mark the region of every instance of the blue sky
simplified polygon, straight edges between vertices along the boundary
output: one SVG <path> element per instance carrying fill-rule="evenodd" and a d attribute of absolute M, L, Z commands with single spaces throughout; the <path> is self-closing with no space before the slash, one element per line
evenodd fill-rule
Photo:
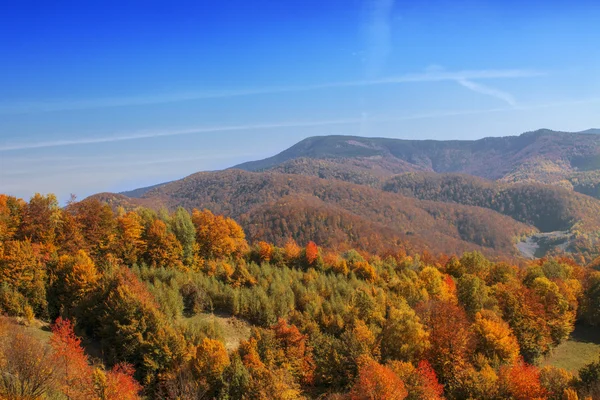
<path fill-rule="evenodd" d="M 0 192 L 27 198 L 36 192 L 55 192 L 63 201 L 73 192 L 81 198 L 100 191 L 118 191 L 175 179 L 197 171 L 226 168 L 240 162 L 270 156 L 311 135 L 342 134 L 419 139 L 473 139 L 488 136 L 514 135 L 537 128 L 576 131 L 600 126 L 600 5 L 593 1 L 458 1 L 353 0 L 97 1 L 20 1 L 4 3 L 0 26 Z"/>

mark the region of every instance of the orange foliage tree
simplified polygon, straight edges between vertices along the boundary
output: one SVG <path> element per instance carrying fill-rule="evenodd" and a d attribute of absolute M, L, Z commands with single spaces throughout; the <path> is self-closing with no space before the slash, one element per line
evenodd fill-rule
<path fill-rule="evenodd" d="M 116 235 L 115 229 L 116 223 L 112 209 L 107 205 L 95 199 L 86 199 L 86 200 L 69 204 L 66 209 L 66 212 L 70 212 L 75 217 L 85 241 L 86 247 L 83 249 L 97 262 L 103 257 L 111 252 Z"/>
<path fill-rule="evenodd" d="M 540 370 L 535 366 L 526 364 L 523 360 L 519 360 L 514 364 L 510 366 L 501 367 L 499 376 L 500 380 L 500 390 L 502 395 L 506 398 L 511 398 L 517 400 L 524 400 L 545 399 L 547 395 L 546 391 L 542 386 L 540 382 Z"/>
<path fill-rule="evenodd" d="M 118 363 L 110 371 L 106 372 L 99 368 L 96 368 L 93 375 L 95 387 L 96 395 L 99 400 L 137 400 L 141 399 L 139 394 L 142 390 L 142 386 L 133 378 L 134 370 L 130 364 L 124 363 Z"/>
<path fill-rule="evenodd" d="M 52 194 L 44 196 L 37 193 L 24 205 L 20 228 L 20 232 L 19 238 L 29 240 L 33 243 L 41 244 L 53 249 L 55 241 L 57 230 L 61 222 L 61 212 L 56 197 Z"/>
<path fill-rule="evenodd" d="M 263 241 L 259 241 L 256 246 L 257 246 L 259 258 L 261 262 L 269 262 L 271 259 L 273 255 L 273 247 L 272 245 L 268 243 Z"/>
<path fill-rule="evenodd" d="M 317 259 L 318 259 L 319 251 L 318 246 L 313 241 L 309 241 L 305 249 L 305 255 L 307 264 L 310 266 L 314 265 Z"/>
<path fill-rule="evenodd" d="M 288 263 L 292 263 L 294 261 L 299 257 L 301 250 L 301 249 L 298 245 L 294 240 L 290 238 L 286 242 L 283 249 L 285 258 Z"/>
<path fill-rule="evenodd" d="M 408 394 L 403 381 L 389 367 L 382 365 L 367 357 L 365 357 L 358 361 L 360 365 L 357 379 L 352 388 L 349 394 L 349 398 L 353 400 L 402 400 L 406 398 Z"/>
<path fill-rule="evenodd" d="M 418 305 L 417 311 L 424 325 L 428 327 L 430 341 L 431 345 L 427 351 L 427 358 L 443 382 L 447 384 L 456 380 L 459 371 L 465 367 L 473 345 L 473 338 L 468 319 L 464 310 L 455 304 L 441 301 L 434 300 Z"/>
<path fill-rule="evenodd" d="M 63 212 L 60 228 L 57 237 L 57 245 L 60 247 L 59 252 L 62 254 L 67 254 L 72 255 L 77 253 L 81 249 L 87 248 L 86 245 L 85 240 L 81 232 L 80 226 L 74 215 L 68 212 Z"/>
<path fill-rule="evenodd" d="M 273 328 L 276 336 L 281 346 L 282 354 L 286 361 L 282 363 L 286 365 L 293 376 L 299 377 L 303 384 L 310 384 L 313 382 L 315 366 L 311 350 L 307 343 L 308 337 L 302 334 L 295 325 L 290 325 L 283 319 L 279 319 L 278 323 Z"/>

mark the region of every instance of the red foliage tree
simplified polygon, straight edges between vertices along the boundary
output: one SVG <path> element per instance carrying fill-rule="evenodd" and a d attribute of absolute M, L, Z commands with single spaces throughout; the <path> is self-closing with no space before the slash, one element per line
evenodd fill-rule
<path fill-rule="evenodd" d="M 56 321 L 52 328 L 52 335 L 50 342 L 53 349 L 55 362 L 59 369 L 59 385 L 61 390 L 69 399 L 76 400 L 80 399 L 83 400 L 94 398 L 94 387 L 92 377 L 92 370 L 88 363 L 88 358 L 81 346 L 81 341 L 74 333 L 72 323 L 68 320 L 59 317 Z"/>
<path fill-rule="evenodd" d="M 417 369 L 417 373 L 419 374 L 421 386 L 420 388 L 422 392 L 424 398 L 430 400 L 434 400 L 443 399 L 444 387 L 438 382 L 437 376 L 435 372 L 427 360 L 423 360 L 419 362 Z"/>

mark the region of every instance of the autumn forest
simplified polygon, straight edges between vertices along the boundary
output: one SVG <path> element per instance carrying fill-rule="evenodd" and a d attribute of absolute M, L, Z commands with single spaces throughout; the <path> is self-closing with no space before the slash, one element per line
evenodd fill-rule
<path fill-rule="evenodd" d="M 454 255 L 394 251 L 377 254 L 352 249 L 341 251 L 324 248 L 312 241 L 300 244 L 290 239 L 281 247 L 262 241 L 247 243 L 243 229 L 232 219 L 204 210 L 113 209 L 95 199 L 74 200 L 62 209 L 54 196 L 35 195 L 27 202 L 4 194 L 0 198 L 0 330 L 0 397 L 10 399 L 128 399 L 151 398 L 178 399 L 289 399 L 312 398 L 337 399 L 591 399 L 600 397 L 600 362 L 593 362 L 574 372 L 541 363 L 543 359 L 568 338 L 576 326 L 597 326 L 600 322 L 600 259 L 584 266 L 565 256 L 513 263 L 488 259 L 477 251 Z M 212 320 L 194 318 L 206 314 L 232 316 L 251 326 L 248 333 L 231 347 L 222 328 Z"/>

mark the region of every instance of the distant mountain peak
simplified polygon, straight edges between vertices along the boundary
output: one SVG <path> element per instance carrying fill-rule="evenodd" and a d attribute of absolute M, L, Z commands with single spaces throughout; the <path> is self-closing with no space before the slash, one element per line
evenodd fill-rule
<path fill-rule="evenodd" d="M 300 242 L 314 240 L 321 244 L 335 246 L 348 242 L 358 248 L 380 251 L 386 246 L 408 243 L 415 248 L 434 243 L 436 251 L 451 252 L 474 249 L 497 254 L 517 254 L 513 239 L 540 230 L 544 232 L 570 230 L 576 222 L 583 233 L 600 230 L 600 203 L 590 197 L 600 198 L 600 135 L 594 135 L 595 129 L 577 133 L 558 132 L 548 129 L 540 129 L 517 136 L 492 137 L 476 140 L 410 140 L 349 136 L 318 136 L 306 138 L 273 157 L 243 164 L 228 170 L 215 172 L 199 172 L 177 181 L 123 193 L 128 196 L 101 194 L 96 197 L 112 206 L 166 208 L 205 208 L 239 219 L 251 240 L 268 240 L 280 244 L 289 236 Z"/>
<path fill-rule="evenodd" d="M 358 165 L 366 171 L 376 169 L 381 173 L 390 175 L 404 172 L 425 171 L 444 173 L 464 173 L 494 180 L 501 179 L 514 171 L 521 171 L 523 165 L 528 165 L 535 161 L 535 165 L 544 165 L 544 160 L 551 164 L 559 164 L 565 167 L 561 174 L 553 172 L 557 178 L 564 178 L 566 174 L 583 167 L 587 170 L 596 165 L 595 161 L 600 155 L 600 136 L 578 133 L 561 132 L 548 129 L 540 129 L 516 136 L 498 137 L 488 137 L 477 140 L 412 140 L 370 137 L 344 136 L 317 136 L 307 138 L 274 156 L 261 160 L 240 164 L 232 168 L 250 171 L 263 171 L 277 169 L 295 159 L 330 161 L 355 169 Z M 544 175 L 544 182 L 555 179 L 540 170 L 538 175 Z M 585 133 L 594 133 L 594 129 Z M 314 166 L 313 172 L 319 170 Z"/>

